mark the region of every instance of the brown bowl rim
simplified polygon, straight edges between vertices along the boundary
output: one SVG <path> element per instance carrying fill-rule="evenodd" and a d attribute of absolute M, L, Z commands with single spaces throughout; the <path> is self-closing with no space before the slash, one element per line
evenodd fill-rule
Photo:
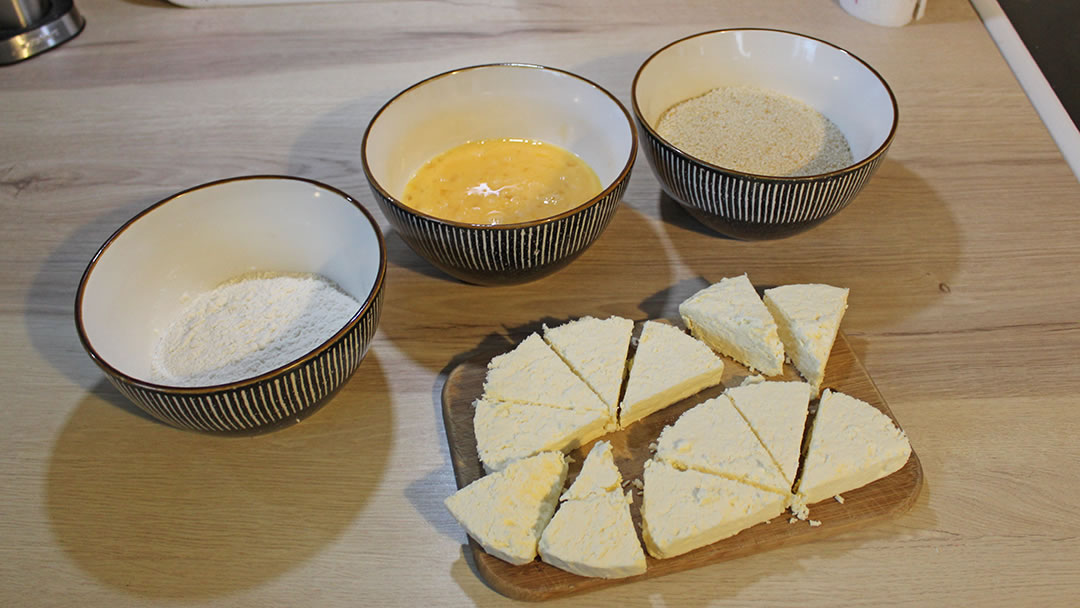
<path fill-rule="evenodd" d="M 407 213 L 435 223 L 458 228 L 501 231 L 518 230 L 558 221 L 596 205 L 618 187 L 629 175 L 635 163 L 638 149 L 638 142 L 634 119 L 624 105 L 606 89 L 593 81 L 570 71 L 538 64 L 514 62 L 503 62 L 472 65 L 447 71 L 425 78 L 404 89 L 385 102 L 369 121 L 361 142 L 361 161 L 363 170 L 370 185 L 377 190 L 383 200 L 388 201 L 397 208 Z M 609 98 L 622 113 L 627 123 L 631 138 L 630 152 L 624 166 L 616 177 L 598 194 L 577 206 L 556 215 L 525 222 L 505 224 L 477 224 L 444 219 L 424 213 L 406 205 L 390 194 L 374 177 L 369 167 L 367 156 L 368 142 L 370 131 L 384 111 L 397 100 L 411 91 L 436 80 L 453 76 L 460 73 L 473 70 L 503 67 L 533 69 L 558 73 L 583 82 L 599 91 Z"/>
<path fill-rule="evenodd" d="M 886 80 L 868 63 L 853 53 L 842 47 L 819 38 L 787 30 L 771 28 L 723 28 L 693 34 L 670 42 L 652 53 L 639 67 L 632 81 L 630 93 L 633 112 L 640 125 L 653 137 L 683 158 L 705 166 L 705 167 L 734 175 L 762 181 L 774 180 L 781 181 L 815 181 L 848 173 L 874 161 L 889 148 L 895 136 L 899 121 L 899 107 L 894 93 Z M 894 114 L 890 130 L 882 144 L 862 160 L 838 169 L 824 173 L 796 176 L 776 176 L 746 172 L 717 165 L 685 152 L 657 133 L 643 116 L 638 104 L 638 81 L 643 71 L 654 58 L 671 47 L 698 37 L 747 31 L 768 32 L 783 34 L 814 41 L 835 49 L 857 61 L 873 74 L 884 87 L 889 96 Z"/>
<path fill-rule="evenodd" d="M 88 264 L 79 282 L 75 302 L 75 322 L 80 341 L 91 359 L 107 373 L 132 385 L 160 392 L 180 394 L 197 394 L 234 390 L 260 383 L 288 372 L 320 356 L 339 341 L 369 313 L 384 284 L 387 267 L 387 255 L 384 237 L 374 217 L 360 202 L 340 189 L 312 179 L 294 176 L 270 174 L 257 174 L 220 179 L 194 186 L 168 196 L 147 207 L 125 222 L 101 245 Z M 256 180 L 280 180 L 304 182 L 337 194 L 362 212 L 374 230 L 378 243 L 380 261 L 377 276 L 367 296 L 356 313 L 333 335 L 307 353 L 288 363 L 255 376 L 215 385 L 179 386 L 156 383 L 137 378 L 121 371 L 108 362 L 92 345 L 83 322 L 83 301 L 87 280 L 108 248 L 125 232 L 139 220 L 155 210 L 192 192 L 211 188 L 227 183 Z"/>

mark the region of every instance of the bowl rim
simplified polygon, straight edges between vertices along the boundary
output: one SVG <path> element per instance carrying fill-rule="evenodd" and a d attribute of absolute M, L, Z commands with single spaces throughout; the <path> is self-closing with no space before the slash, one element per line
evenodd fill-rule
<path fill-rule="evenodd" d="M 787 30 L 771 28 L 754 28 L 725 28 L 695 33 L 670 42 L 652 53 L 639 67 L 632 81 L 630 92 L 633 112 L 640 125 L 653 137 L 684 159 L 733 175 L 759 180 L 775 180 L 789 182 L 820 180 L 848 173 L 876 160 L 889 148 L 895 136 L 899 121 L 899 107 L 894 93 L 886 80 L 868 63 L 853 53 L 842 47 L 819 38 Z M 883 86 L 888 94 L 893 110 L 893 120 L 888 134 L 881 145 L 860 161 L 828 172 L 796 176 L 778 176 L 747 172 L 721 166 L 687 153 L 663 137 L 645 120 L 639 107 L 637 94 L 639 78 L 644 70 L 652 60 L 671 47 L 695 38 L 720 34 L 729 34 L 739 32 L 768 32 L 792 36 L 813 41 L 835 49 L 853 59 L 869 71 Z"/>
<path fill-rule="evenodd" d="M 110 376 L 121 378 L 126 383 L 154 391 L 188 395 L 234 390 L 257 384 L 282 374 L 309 362 L 330 348 L 349 332 L 369 313 L 384 285 L 387 268 L 387 253 L 383 233 L 371 213 L 357 200 L 341 190 L 312 179 L 295 176 L 271 174 L 254 174 L 220 179 L 194 186 L 168 196 L 145 208 L 116 229 L 98 249 L 91 259 L 83 273 L 76 292 L 74 312 L 76 328 L 81 343 L 92 360 Z M 281 180 L 307 183 L 334 193 L 361 211 L 371 225 L 377 240 L 379 252 L 379 269 L 371 288 L 358 310 L 342 327 L 326 340 L 303 355 L 285 364 L 257 375 L 219 384 L 191 386 L 179 386 L 152 382 L 134 377 L 114 367 L 93 347 L 84 325 L 83 314 L 83 301 L 88 279 L 104 254 L 113 243 L 139 220 L 168 203 L 194 192 L 230 183 L 257 180 Z"/>
<path fill-rule="evenodd" d="M 438 224 L 459 228 L 498 231 L 518 230 L 558 221 L 596 205 L 612 193 L 629 175 L 635 163 L 638 149 L 638 139 L 633 117 L 623 104 L 606 89 L 589 79 L 569 71 L 544 65 L 518 62 L 503 62 L 479 64 L 453 69 L 423 79 L 402 90 L 384 103 L 368 122 L 361 144 L 361 164 L 368 182 L 379 194 L 381 199 L 389 202 L 395 207 L 407 213 Z M 445 219 L 427 214 L 406 205 L 388 192 L 374 177 L 370 169 L 367 156 L 369 134 L 380 116 L 397 100 L 413 90 L 437 80 L 454 76 L 464 72 L 491 68 L 519 68 L 553 72 L 578 80 L 602 93 L 621 111 L 627 123 L 630 135 L 630 150 L 625 164 L 618 174 L 600 193 L 572 208 L 555 215 L 530 221 L 504 224 L 478 224 Z"/>

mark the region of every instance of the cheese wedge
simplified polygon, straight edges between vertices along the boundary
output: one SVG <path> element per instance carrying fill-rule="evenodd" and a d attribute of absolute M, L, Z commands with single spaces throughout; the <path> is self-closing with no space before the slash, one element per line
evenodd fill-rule
<path fill-rule="evenodd" d="M 784 348 L 778 336 L 777 325 L 745 274 L 737 277 L 726 278 L 698 292 L 679 305 L 679 313 L 693 335 L 703 341 L 716 351 L 731 357 L 750 368 L 770 376 L 780 375 L 783 370 Z"/>
<path fill-rule="evenodd" d="M 623 428 L 655 412 L 709 387 L 720 383 L 724 367 L 723 363 L 706 345 L 673 326 L 649 320 L 644 325 L 635 355 L 632 362 L 626 391 L 620 406 L 619 423 Z"/>
<path fill-rule="evenodd" d="M 601 441 L 594 445 L 583 465 L 581 473 L 562 497 L 563 502 L 540 538 L 538 550 L 542 560 L 561 569 L 583 576 L 609 578 L 621 578 L 640 574 L 646 570 L 645 556 L 635 530 L 629 508 L 631 495 L 622 493 L 621 475 L 614 463 L 609 442 Z"/>
<path fill-rule="evenodd" d="M 629 507 L 630 496 L 621 490 L 584 499 L 563 502 L 541 538 L 538 550 L 543 561 L 559 568 L 581 576 L 613 579 L 638 575 L 646 571 L 646 560 L 631 517 Z"/>
<path fill-rule="evenodd" d="M 768 381 L 729 388 L 726 392 L 741 415 L 769 454 L 790 488 L 796 477 L 810 396 L 810 385 L 804 382 L 776 382 Z"/>
<path fill-rule="evenodd" d="M 801 498 L 807 504 L 812 504 L 858 488 L 893 473 L 903 467 L 912 452 L 906 435 L 895 426 L 890 418 L 868 403 L 847 395 L 826 389 L 823 393 L 813 422 L 798 489 Z"/>
<path fill-rule="evenodd" d="M 484 386 L 484 398 L 493 401 L 528 403 L 573 410 L 589 410 L 603 413 L 609 416 L 611 427 L 615 427 L 615 419 L 610 417 L 610 408 L 589 388 L 543 340 L 538 334 L 533 333 L 513 350 L 493 358 L 489 363 Z"/>
<path fill-rule="evenodd" d="M 672 465 L 680 469 L 689 469 L 740 481 L 781 495 L 787 500 L 791 487 L 766 450 L 734 406 L 730 398 L 725 394 L 704 402 L 682 414 L 676 422 L 663 430 L 658 438 L 655 459 Z"/>
<path fill-rule="evenodd" d="M 763 301 L 777 324 L 779 336 L 788 358 L 812 387 L 812 395 L 817 397 L 823 380 L 826 366 L 842 319 L 847 307 L 848 289 L 821 284 L 795 284 L 765 290 Z"/>
<path fill-rule="evenodd" d="M 530 563 L 536 556 L 538 540 L 553 515 L 567 472 L 565 457 L 559 452 L 546 452 L 511 464 L 502 471 L 485 476 L 462 488 L 445 500 L 445 505 L 470 536 L 478 542 L 489 554 L 515 565 Z"/>
<path fill-rule="evenodd" d="M 665 462 L 651 460 L 646 463 L 643 476 L 644 490 L 642 509 L 642 527 L 645 544 L 650 555 L 657 558 L 674 557 L 734 535 L 747 528 L 780 515 L 786 506 L 785 496 L 727 478 L 690 470 L 680 470 Z"/>
<path fill-rule="evenodd" d="M 479 457 L 487 472 L 503 469 L 512 461 L 547 451 L 564 451 L 576 448 L 606 433 L 610 420 L 606 412 L 564 409 L 533 404 L 495 401 L 481 398 L 475 402 L 474 429 Z"/>
<path fill-rule="evenodd" d="M 560 500 L 580 500 L 619 490 L 622 482 L 622 476 L 614 462 L 612 447 L 609 441 L 598 441 L 591 449 L 582 466 L 581 470 L 573 483 L 562 495 Z"/>
<path fill-rule="evenodd" d="M 627 357 L 634 324 L 631 320 L 614 316 L 603 320 L 588 316 L 553 328 L 544 327 L 544 338 L 551 347 L 584 382 L 592 389 L 608 408 L 612 419 L 616 419 L 620 391 L 624 380 Z"/>

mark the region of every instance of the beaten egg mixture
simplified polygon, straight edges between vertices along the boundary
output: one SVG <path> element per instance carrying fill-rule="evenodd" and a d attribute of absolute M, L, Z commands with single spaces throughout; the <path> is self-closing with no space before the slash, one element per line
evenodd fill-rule
<path fill-rule="evenodd" d="M 406 186 L 402 200 L 406 205 L 426 214 L 443 219 L 474 224 L 512 224 L 547 218 L 571 209 L 591 199 L 602 191 L 602 185 L 596 174 L 581 158 L 558 146 L 540 141 L 507 138 L 473 141 L 455 147 L 431 159 L 416 172 Z"/>

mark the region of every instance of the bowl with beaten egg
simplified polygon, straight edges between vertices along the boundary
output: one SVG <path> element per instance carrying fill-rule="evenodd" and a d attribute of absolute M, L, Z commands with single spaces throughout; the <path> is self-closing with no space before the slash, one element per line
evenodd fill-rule
<path fill-rule="evenodd" d="M 607 227 L 626 188 L 638 148 L 631 115 L 614 96 L 595 83 L 567 71 L 538 65 L 509 63 L 472 66 L 436 75 L 409 87 L 388 101 L 373 117 L 362 140 L 362 165 L 376 200 L 399 235 L 414 251 L 451 277 L 481 285 L 517 284 L 544 277 L 566 266 L 596 241 Z"/>
<path fill-rule="evenodd" d="M 382 307 L 387 260 L 383 237 L 374 217 L 354 198 L 326 184 L 296 177 L 261 175 L 225 179 L 190 188 L 155 203 L 121 226 L 101 247 L 89 263 L 78 287 L 75 306 L 76 330 L 87 353 L 121 394 L 154 418 L 177 428 L 217 434 L 240 434 L 261 432 L 293 424 L 320 408 L 349 380 L 364 358 L 375 335 Z"/>
<path fill-rule="evenodd" d="M 665 192 L 702 224 L 726 236 L 747 240 L 782 238 L 803 232 L 834 216 L 854 200 L 883 161 L 896 132 L 898 117 L 897 101 L 886 81 L 868 64 L 847 51 L 827 42 L 792 32 L 766 29 L 727 29 L 696 34 L 671 43 L 655 52 L 640 66 L 632 85 L 632 104 L 649 164 Z"/>

